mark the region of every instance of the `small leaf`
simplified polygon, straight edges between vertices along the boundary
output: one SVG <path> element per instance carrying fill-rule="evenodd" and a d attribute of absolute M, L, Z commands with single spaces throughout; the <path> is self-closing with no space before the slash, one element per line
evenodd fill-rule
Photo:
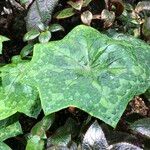
<path fill-rule="evenodd" d="M 109 11 L 105 9 L 101 12 L 101 18 L 104 22 L 104 28 L 108 28 L 108 27 L 112 26 L 115 19 L 115 13 L 113 11 Z"/>
<path fill-rule="evenodd" d="M 130 126 L 131 129 L 136 132 L 148 138 L 150 138 L 150 118 L 143 118 L 145 119 L 140 119 L 136 121 L 132 124 Z"/>
<path fill-rule="evenodd" d="M 32 40 L 39 36 L 40 34 L 40 32 L 36 29 L 31 29 L 30 31 L 25 34 L 23 40 L 26 41 Z"/>
<path fill-rule="evenodd" d="M 144 150 L 136 146 L 125 142 L 121 142 L 121 143 L 114 144 L 109 146 L 108 149 L 111 150 Z"/>
<path fill-rule="evenodd" d="M 0 35 L 0 54 L 2 54 L 2 43 L 9 40 L 9 39 L 5 37 Z"/>
<path fill-rule="evenodd" d="M 83 23 L 90 26 L 93 16 L 91 12 L 90 11 L 86 11 L 81 14 L 81 19 Z"/>
<path fill-rule="evenodd" d="M 0 128 L 0 141 L 3 141 L 11 137 L 18 136 L 16 135 L 22 134 L 22 131 L 21 126 L 19 122 L 16 122 L 14 123 L 4 127 Z"/>
<path fill-rule="evenodd" d="M 77 133 L 76 129 L 77 131 L 76 123 L 75 121 L 69 118 L 65 124 L 65 125 L 59 128 L 52 136 L 48 138 L 47 147 L 49 147 L 53 145 L 62 146 L 67 146 L 71 141 L 71 135 L 72 133 L 72 137 L 75 132 Z"/>
<path fill-rule="evenodd" d="M 51 32 L 50 31 L 47 31 L 40 33 L 39 38 L 38 36 L 40 43 L 47 43 L 51 38 Z"/>
<path fill-rule="evenodd" d="M 83 7 L 87 7 L 92 0 L 83 0 Z"/>
<path fill-rule="evenodd" d="M 27 142 L 26 150 L 43 150 L 44 148 L 44 141 L 42 140 L 41 139 L 39 136 L 35 135 L 31 137 Z"/>
<path fill-rule="evenodd" d="M 72 8 L 68 8 L 64 9 L 61 11 L 57 13 L 56 18 L 58 19 L 62 19 L 70 17 L 74 15 L 75 13 L 74 9 Z"/>
<path fill-rule="evenodd" d="M 44 138 L 45 138 L 45 133 L 50 127 L 54 121 L 55 117 L 55 115 L 53 114 L 50 115 L 42 117 L 44 118 L 39 122 L 32 128 L 31 133 L 33 135 L 38 135 L 41 139 Z"/>
<path fill-rule="evenodd" d="M 71 0 L 67 2 L 71 7 L 75 9 L 80 11 L 82 7 L 83 3 L 83 0 L 77 0 L 75 1 Z"/>
<path fill-rule="evenodd" d="M 20 53 L 21 57 L 22 58 L 23 58 L 29 55 L 33 50 L 34 45 L 33 44 L 29 44 L 24 47 L 23 48 Z"/>
<path fill-rule="evenodd" d="M 93 149 L 97 149 L 101 150 L 102 149 L 106 149 L 108 146 L 108 144 L 103 131 L 102 129 L 97 122 L 97 121 L 93 123 L 87 131 L 84 137 L 82 145 L 82 149 L 90 150 L 91 148 Z"/>
<path fill-rule="evenodd" d="M 0 150 L 12 150 L 10 147 L 3 142 L 0 142 Z"/>
<path fill-rule="evenodd" d="M 59 24 L 52 24 L 51 26 L 50 24 L 49 30 L 52 32 L 56 32 L 61 30 L 64 31 L 64 28 Z"/>
<path fill-rule="evenodd" d="M 20 55 L 16 55 L 12 57 L 11 60 L 12 63 L 17 64 L 21 62 L 22 60 Z"/>

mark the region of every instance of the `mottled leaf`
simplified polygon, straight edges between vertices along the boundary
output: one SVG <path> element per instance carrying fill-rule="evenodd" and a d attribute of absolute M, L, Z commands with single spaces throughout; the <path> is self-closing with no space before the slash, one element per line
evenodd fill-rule
<path fill-rule="evenodd" d="M 0 36 L 0 54 L 2 54 L 2 44 L 4 41 L 8 41 L 9 39 L 1 35 Z"/>
<path fill-rule="evenodd" d="M 10 147 L 3 142 L 0 142 L 0 150 L 12 150 Z"/>
<path fill-rule="evenodd" d="M 21 126 L 19 122 L 16 122 L 7 126 L 5 126 L 1 128 L 0 129 L 0 141 L 3 141 L 11 137 L 18 136 L 16 135 L 22 134 L 22 131 Z"/>
<path fill-rule="evenodd" d="M 107 148 L 110 150 L 144 150 L 136 146 L 125 142 L 120 142 L 122 143 L 113 144 L 115 145 L 111 145 Z"/>
<path fill-rule="evenodd" d="M 75 13 L 74 9 L 72 8 L 68 8 L 64 9 L 61 11 L 57 13 L 56 18 L 58 19 L 62 19 L 70 17 L 74 15 Z"/>
<path fill-rule="evenodd" d="M 20 80 L 22 77 L 26 68 L 27 63 L 24 62 L 23 64 L 23 62 L 18 64 L 13 64 L 7 65 L 1 68 L 1 71 L 2 85 L 0 88 L 0 120 L 4 119 L 16 113 L 17 112 L 22 112 L 29 116 L 33 117 L 37 117 L 40 111 L 40 102 L 37 98 L 38 95 L 37 90 L 34 89 L 30 86 L 26 84 L 21 85 Z"/>
<path fill-rule="evenodd" d="M 83 149 L 88 150 L 92 149 L 90 148 L 100 150 L 107 149 L 108 145 L 107 141 L 105 137 L 104 133 L 102 129 L 97 122 L 94 122 L 87 131 L 84 136 L 83 142 L 82 145 L 82 149 L 85 150 Z"/>
<path fill-rule="evenodd" d="M 136 121 L 132 124 L 130 126 L 132 130 L 142 135 L 148 137 L 146 138 L 150 138 L 150 118 L 143 118 L 145 119 L 140 119 Z"/>
<path fill-rule="evenodd" d="M 46 44 L 39 44 L 35 46 L 34 51 L 33 58 L 26 70 L 26 74 L 22 77 L 23 82 L 36 87 L 39 93 L 43 110 L 46 115 L 47 115 L 67 107 L 72 106 L 79 108 L 100 119 L 112 126 L 115 127 L 124 111 L 128 103 L 134 96 L 145 92 L 145 91 L 150 85 L 150 65 L 150 46 L 141 41 L 131 36 L 125 36 L 119 35 L 111 38 L 90 27 L 80 25 L 73 29 L 64 39 Z"/>

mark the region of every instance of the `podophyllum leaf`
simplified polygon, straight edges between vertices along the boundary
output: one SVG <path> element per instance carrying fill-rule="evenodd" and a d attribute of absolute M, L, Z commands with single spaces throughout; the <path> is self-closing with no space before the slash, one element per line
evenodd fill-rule
<path fill-rule="evenodd" d="M 146 138 L 150 138 L 150 118 L 143 118 L 145 119 L 140 119 L 136 121 L 132 124 L 130 126 L 132 130 L 136 132 L 141 134 L 142 135 L 148 137 Z"/>
<path fill-rule="evenodd" d="M 40 140 L 42 139 L 37 135 L 35 135 L 31 137 L 27 142 L 26 150 L 43 150 L 44 148 L 44 140 Z"/>
<path fill-rule="evenodd" d="M 9 39 L 1 35 L 0 36 L 0 54 L 2 54 L 2 44 L 4 41 L 8 41 Z"/>
<path fill-rule="evenodd" d="M 39 35 L 39 39 L 40 43 L 47 43 L 51 38 L 51 32 L 49 31 L 45 31 L 43 32 Z"/>
<path fill-rule="evenodd" d="M 50 115 L 42 117 L 44 118 L 39 122 L 32 128 L 31 133 L 33 135 L 37 135 L 41 138 L 45 138 L 45 133 L 50 127 L 54 121 L 55 117 L 55 115 L 53 114 Z"/>
<path fill-rule="evenodd" d="M 16 122 L 12 124 L 4 127 L 2 128 L 0 128 L 0 141 L 3 141 L 11 137 L 13 137 L 17 135 L 22 134 L 22 131 L 21 126 L 19 122 Z"/>
<path fill-rule="evenodd" d="M 53 145 L 62 146 L 67 146 L 71 141 L 71 135 L 73 135 L 75 131 L 77 134 L 77 130 L 76 123 L 73 119 L 69 118 L 65 124 L 65 125 L 59 128 L 52 136 L 48 138 L 47 143 L 47 147 L 49 147 Z"/>
<path fill-rule="evenodd" d="M 49 30 L 52 32 L 56 32 L 61 30 L 64 31 L 64 28 L 59 24 L 52 24 L 51 26 L 50 24 Z"/>
<path fill-rule="evenodd" d="M 32 40 L 36 38 L 40 35 L 40 32 L 36 29 L 31 29 L 30 31 L 25 34 L 23 40 L 26 41 Z"/>
<path fill-rule="evenodd" d="M 64 9 L 61 11 L 57 13 L 56 18 L 58 19 L 62 19 L 70 17 L 74 15 L 75 13 L 74 9 L 72 8 L 68 8 Z"/>
<path fill-rule="evenodd" d="M 20 112 L 24 113 L 29 116 L 33 117 L 37 117 L 40 111 L 40 102 L 37 98 L 38 95 L 37 90 L 34 89 L 30 86 L 26 84 L 21 85 L 20 80 L 21 79 L 25 70 L 27 63 L 20 63 L 17 65 L 15 64 L 7 65 L 1 68 L 1 71 L 2 85 L 0 88 L 0 120 L 4 119 L 16 113 L 16 112 Z"/>
<path fill-rule="evenodd" d="M 100 149 L 98 150 L 106 149 L 108 146 L 108 144 L 103 131 L 102 130 L 102 129 L 97 122 L 97 121 L 93 123 L 87 131 L 84 136 L 83 142 L 82 145 L 82 149 L 89 150 L 92 148 L 93 149 Z"/>
<path fill-rule="evenodd" d="M 50 23 L 52 13 L 54 9 L 58 2 L 58 0 L 35 0 L 31 6 L 28 12 L 26 19 L 26 23 L 27 29 L 28 31 L 33 28 L 39 29 L 38 28 L 38 24 L 41 23 L 45 23 L 43 24 L 48 25 L 49 21 Z"/>
<path fill-rule="evenodd" d="M 120 142 L 122 143 L 119 143 L 112 145 L 109 146 L 108 149 L 113 150 L 128 150 L 126 149 L 131 150 L 144 150 L 136 146 L 125 142 Z"/>
<path fill-rule="evenodd" d="M 10 147 L 3 142 L 0 142 L 0 150 L 12 150 Z"/>
<path fill-rule="evenodd" d="M 150 51 L 149 53 L 150 46 L 137 39 L 126 36 L 126 38 L 122 36 L 117 36 L 113 39 L 90 27 L 80 25 L 73 29 L 64 39 L 55 42 L 51 42 L 48 44 L 39 44 L 35 46 L 33 57 L 32 61 L 29 64 L 26 74 L 22 79 L 24 83 L 37 87 L 41 100 L 42 107 L 46 115 L 47 115 L 67 107 L 72 106 L 77 107 L 102 120 L 112 126 L 115 127 L 118 122 L 128 103 L 132 99 L 134 95 L 138 95 L 145 92 L 145 91 L 150 85 L 150 65 Z"/>

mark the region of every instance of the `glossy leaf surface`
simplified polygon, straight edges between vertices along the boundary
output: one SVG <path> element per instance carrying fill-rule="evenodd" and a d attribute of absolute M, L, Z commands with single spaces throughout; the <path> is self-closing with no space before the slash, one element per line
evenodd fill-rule
<path fill-rule="evenodd" d="M 145 90 L 149 88 L 150 72 L 150 46 L 139 40 L 132 37 L 127 37 L 117 36 L 113 39 L 90 27 L 81 25 L 75 28 L 62 40 L 45 44 L 39 44 L 35 46 L 34 51 L 33 58 L 29 65 L 23 78 L 23 82 L 36 87 L 38 90 L 44 112 L 47 115 L 67 107 L 72 106 L 79 108 L 100 119 L 112 126 L 115 127 L 118 122 L 128 103 L 132 99 L 134 95 L 138 95 L 145 92 Z"/>
<path fill-rule="evenodd" d="M 140 119 L 136 121 L 132 124 L 131 123 L 131 128 L 134 132 L 135 131 L 140 134 L 147 137 L 148 138 L 150 138 L 150 118 L 143 118 L 145 119 Z"/>
<path fill-rule="evenodd" d="M 103 131 L 102 130 L 102 129 L 97 122 L 94 122 L 87 131 L 85 135 L 84 136 L 83 142 L 82 145 L 82 149 L 85 150 L 90 150 L 91 148 L 94 149 L 98 150 L 98 149 L 100 150 L 107 149 L 108 145 L 106 138 Z"/>

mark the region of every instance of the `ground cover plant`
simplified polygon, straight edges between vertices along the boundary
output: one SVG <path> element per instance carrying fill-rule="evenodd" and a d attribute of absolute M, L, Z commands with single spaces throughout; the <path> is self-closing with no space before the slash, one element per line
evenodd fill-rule
<path fill-rule="evenodd" d="M 150 3 L 145 1 L 138 2 L 134 1 L 108 0 L 102 2 L 89 0 L 61 1 L 54 0 L 16 1 L 4 1 L 1 13 L 0 25 L 2 29 L 0 36 L 0 50 L 1 58 L 0 77 L 1 81 L 0 90 L 0 149 L 31 150 L 35 150 L 72 149 L 76 150 L 81 149 L 85 150 L 96 149 L 118 150 L 131 149 L 139 150 L 142 149 L 150 149 L 150 98 L 149 94 L 150 80 L 150 57 L 149 34 L 145 31 L 150 31 L 149 24 L 149 7 Z M 9 24 L 8 17 L 12 17 Z M 13 31 L 18 34 L 9 34 Z M 14 53 L 10 50 L 14 48 Z M 19 40 L 22 45 L 19 46 Z"/>

